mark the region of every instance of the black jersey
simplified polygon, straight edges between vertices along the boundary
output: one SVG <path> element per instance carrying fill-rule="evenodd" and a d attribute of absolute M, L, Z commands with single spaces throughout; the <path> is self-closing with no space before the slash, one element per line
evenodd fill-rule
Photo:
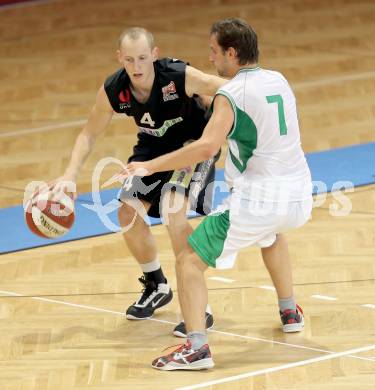
<path fill-rule="evenodd" d="M 209 118 L 207 110 L 202 105 L 198 96 L 190 97 L 185 94 L 185 79 L 186 63 L 177 59 L 165 58 L 154 62 L 155 78 L 149 98 L 146 103 L 139 103 L 132 94 L 130 88 L 130 79 L 124 68 L 119 70 L 107 78 L 104 84 L 105 90 L 112 107 L 115 112 L 133 116 L 139 129 L 138 136 L 138 146 L 148 149 L 149 159 L 153 158 L 180 148 L 188 139 L 199 139 Z"/>

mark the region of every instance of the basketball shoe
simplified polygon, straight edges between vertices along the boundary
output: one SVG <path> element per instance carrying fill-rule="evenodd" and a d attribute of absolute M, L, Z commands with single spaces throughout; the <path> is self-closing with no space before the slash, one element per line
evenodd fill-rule
<path fill-rule="evenodd" d="M 174 328 L 173 332 L 174 336 L 184 338 L 188 337 L 187 336 L 186 327 L 184 321 L 182 321 Z M 213 327 L 214 323 L 213 315 L 211 313 L 207 312 L 205 313 L 206 325 L 206 329 L 210 329 Z"/>
<path fill-rule="evenodd" d="M 154 280 L 147 280 L 143 277 L 138 279 L 144 287 L 142 291 L 141 297 L 129 307 L 126 311 L 126 318 L 132 320 L 142 320 L 147 319 L 152 317 L 155 310 L 160 308 L 164 306 L 170 302 L 173 297 L 173 293 L 169 285 L 165 279 L 165 283 L 161 283 L 157 284 Z"/>
<path fill-rule="evenodd" d="M 191 343 L 188 339 L 187 342 L 179 347 L 175 350 L 169 354 L 160 357 L 155 359 L 152 363 L 152 367 L 156 369 L 169 371 L 174 370 L 197 370 L 208 369 L 214 367 L 214 363 L 212 359 L 210 350 L 208 344 L 203 345 L 202 347 L 197 350 L 192 349 Z"/>
<path fill-rule="evenodd" d="M 282 312 L 280 311 L 280 315 L 282 324 L 282 328 L 283 332 L 287 333 L 298 332 L 302 331 L 302 330 L 304 326 L 304 319 L 303 312 L 302 308 L 298 305 L 296 305 L 296 309 L 294 310 L 287 309 Z"/>

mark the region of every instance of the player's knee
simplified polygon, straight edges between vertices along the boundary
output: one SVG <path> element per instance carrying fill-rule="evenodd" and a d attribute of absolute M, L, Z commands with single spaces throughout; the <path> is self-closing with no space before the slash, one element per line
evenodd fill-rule
<path fill-rule="evenodd" d="M 171 237 L 176 236 L 177 238 L 183 235 L 184 235 L 185 231 L 189 230 L 189 224 L 187 218 L 185 214 L 178 214 L 180 215 L 173 214 L 169 214 L 167 218 L 163 216 L 163 222 L 167 229 L 169 234 Z"/>
<path fill-rule="evenodd" d="M 189 254 L 186 250 L 182 250 L 176 257 L 175 268 L 176 268 L 176 272 L 181 271 L 187 263 L 188 262 Z"/>
<path fill-rule="evenodd" d="M 202 269 L 202 265 L 203 265 L 201 260 L 191 248 L 190 247 L 183 250 L 177 255 L 175 267 L 176 267 L 176 272 L 185 272 L 190 269 L 193 268 L 197 268 Z"/>
<path fill-rule="evenodd" d="M 122 227 L 128 226 L 130 224 L 134 221 L 135 213 L 136 213 L 133 207 L 125 203 L 122 203 L 120 208 L 118 210 L 118 217 L 121 228 Z"/>

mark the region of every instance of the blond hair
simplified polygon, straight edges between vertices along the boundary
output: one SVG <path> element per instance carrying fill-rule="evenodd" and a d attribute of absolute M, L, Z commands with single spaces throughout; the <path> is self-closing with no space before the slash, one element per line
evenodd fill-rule
<path fill-rule="evenodd" d="M 118 39 L 118 47 L 120 48 L 124 39 L 128 37 L 133 40 L 135 40 L 142 36 L 142 35 L 145 36 L 148 42 L 151 49 L 153 49 L 155 45 L 154 44 L 154 38 L 152 33 L 144 28 L 140 27 L 132 27 L 127 29 L 122 32 Z"/>

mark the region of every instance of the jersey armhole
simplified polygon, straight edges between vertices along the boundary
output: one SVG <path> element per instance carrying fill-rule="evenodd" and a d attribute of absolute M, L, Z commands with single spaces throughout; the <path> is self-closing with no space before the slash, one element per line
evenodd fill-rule
<path fill-rule="evenodd" d="M 234 115 L 234 122 L 232 126 L 232 130 L 228 133 L 227 138 L 229 138 L 234 132 L 236 127 L 237 121 L 237 111 L 235 103 L 232 97 L 226 92 L 222 90 L 219 90 L 215 95 L 213 100 L 211 104 L 210 110 L 213 111 L 214 102 L 216 97 L 216 96 L 221 95 L 227 98 L 232 108 Z"/>
<path fill-rule="evenodd" d="M 115 103 L 111 97 L 112 96 L 114 97 L 115 94 L 114 89 L 109 82 L 107 85 L 106 81 L 108 80 L 106 80 L 103 85 L 104 89 L 104 93 L 105 92 L 109 102 L 114 112 L 119 113 L 115 106 Z"/>
<path fill-rule="evenodd" d="M 172 71 L 175 75 L 171 76 L 173 82 L 176 83 L 181 84 L 181 87 L 177 86 L 178 91 L 183 93 L 184 96 L 188 96 L 186 93 L 186 68 L 189 64 L 189 63 L 181 60 L 169 57 L 165 59 L 170 61 L 167 63 L 165 69 L 164 67 L 164 71 L 168 71 L 168 72 Z"/>
<path fill-rule="evenodd" d="M 182 83 L 184 95 L 190 97 L 188 98 L 192 98 L 193 96 L 193 95 L 191 96 L 187 95 L 186 90 L 186 69 L 188 65 L 187 63 L 184 63 L 184 69 L 182 73 L 181 71 L 182 75 Z"/>

